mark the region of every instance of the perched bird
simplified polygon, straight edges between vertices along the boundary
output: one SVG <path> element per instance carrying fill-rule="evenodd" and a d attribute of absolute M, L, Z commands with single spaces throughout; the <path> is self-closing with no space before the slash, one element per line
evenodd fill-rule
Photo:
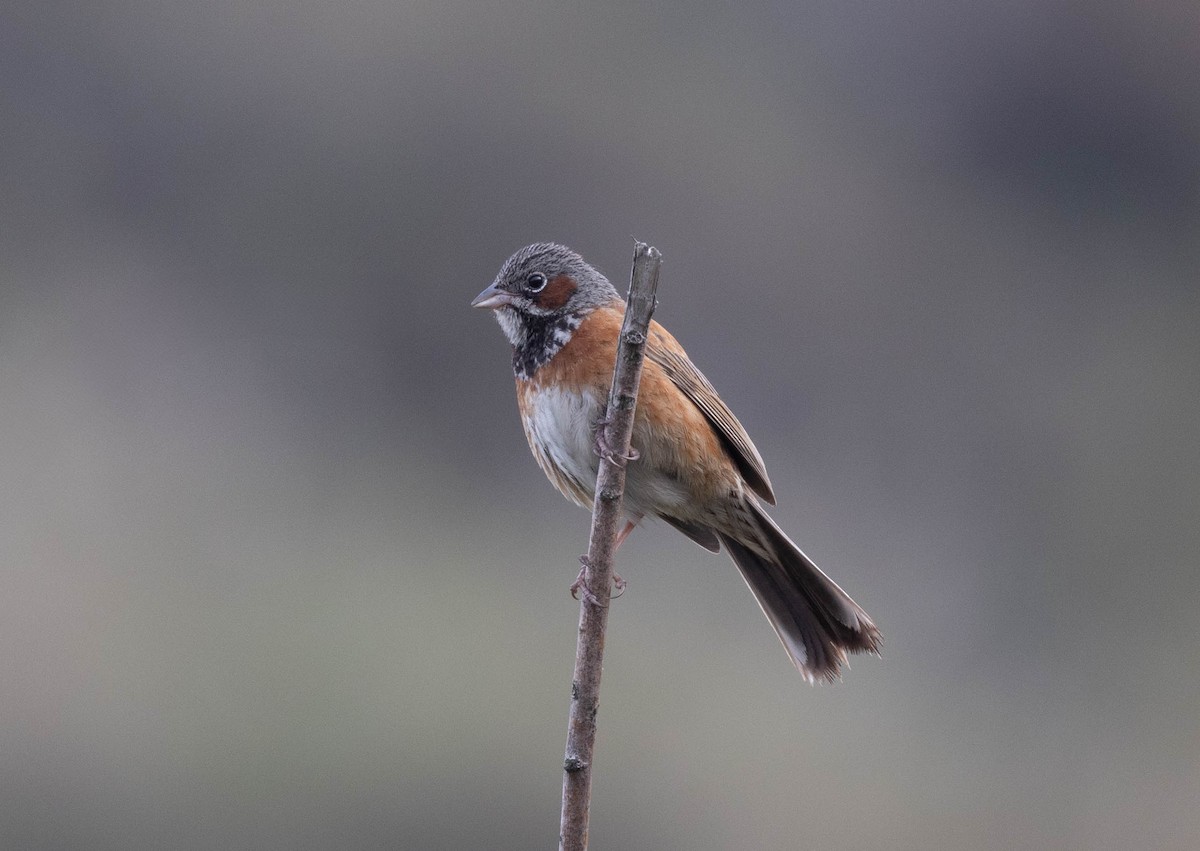
<path fill-rule="evenodd" d="M 644 517 L 659 517 L 712 553 L 725 546 L 799 671 L 809 681 L 837 679 L 848 652 L 877 652 L 882 638 L 871 618 L 779 529 L 759 502 L 776 503 L 762 459 L 740 423 L 677 342 L 660 324 L 651 322 L 632 435 L 633 460 L 627 466 L 623 509 L 628 521 L 621 539 Z M 600 457 L 596 443 L 605 413 L 625 304 L 613 285 L 574 251 L 554 243 L 537 243 L 519 250 L 505 262 L 495 280 L 471 304 L 492 310 L 511 345 L 519 411 L 527 440 L 538 463 L 556 488 L 575 504 L 591 510 Z"/>

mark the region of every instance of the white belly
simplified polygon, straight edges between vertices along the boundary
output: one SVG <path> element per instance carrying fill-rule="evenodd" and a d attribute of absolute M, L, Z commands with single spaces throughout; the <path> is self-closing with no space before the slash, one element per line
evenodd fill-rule
<path fill-rule="evenodd" d="M 594 437 L 596 425 L 602 418 L 608 398 L 601 399 L 590 393 L 569 393 L 550 388 L 543 388 L 530 396 L 523 424 L 531 447 L 554 484 L 570 499 L 585 508 L 591 509 L 599 463 Z M 633 445 L 642 455 L 628 465 L 623 509 L 625 514 L 638 517 L 666 512 L 678 516 L 687 516 L 688 495 L 679 481 L 659 473 L 653 454 L 658 447 L 640 440 L 635 432 Z M 557 479 L 547 463 L 557 468 Z"/>
<path fill-rule="evenodd" d="M 571 393 L 552 388 L 544 388 L 530 395 L 523 424 L 528 440 L 544 469 L 551 464 L 567 482 L 557 480 L 548 468 L 547 473 L 563 493 L 581 506 L 590 507 L 598 470 L 598 458 L 594 450 L 593 436 L 596 425 L 603 416 L 602 402 L 590 393 Z"/>

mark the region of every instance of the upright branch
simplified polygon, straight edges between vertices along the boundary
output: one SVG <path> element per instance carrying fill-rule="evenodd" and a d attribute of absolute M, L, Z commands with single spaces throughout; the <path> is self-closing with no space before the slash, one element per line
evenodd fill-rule
<path fill-rule="evenodd" d="M 650 320 L 653 313 L 661 263 L 660 251 L 640 241 L 636 245 L 629 293 L 618 348 L 612 384 L 600 445 L 604 447 L 599 464 L 588 553 L 584 561 L 580 599 L 580 619 L 565 758 L 560 837 L 560 851 L 583 851 L 587 848 L 592 764 L 610 590 L 613 582 L 613 559 L 620 524 L 626 462 L 634 456 L 630 449 L 636 403 Z"/>

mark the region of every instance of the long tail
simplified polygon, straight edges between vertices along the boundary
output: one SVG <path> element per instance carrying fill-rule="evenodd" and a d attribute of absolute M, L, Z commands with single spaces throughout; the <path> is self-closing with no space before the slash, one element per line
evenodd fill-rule
<path fill-rule="evenodd" d="M 798 670 L 810 682 L 821 680 L 832 681 L 840 678 L 840 668 L 849 653 L 862 652 L 878 653 L 883 637 L 867 613 L 805 555 L 755 503 L 747 504 L 758 531 L 754 543 L 745 542 L 718 531 L 719 540 L 725 545 Z M 759 544 L 767 554 L 759 553 Z"/>

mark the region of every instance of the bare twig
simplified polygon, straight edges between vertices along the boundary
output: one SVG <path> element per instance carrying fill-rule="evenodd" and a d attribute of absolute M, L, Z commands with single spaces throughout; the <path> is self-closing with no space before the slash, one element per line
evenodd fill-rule
<path fill-rule="evenodd" d="M 636 246 L 627 306 L 619 342 L 603 435 L 605 450 L 599 465 L 588 554 L 584 560 L 579 627 L 564 770 L 560 842 L 560 851 L 583 851 L 587 849 L 592 763 L 609 598 L 613 580 L 613 556 L 616 546 L 625 481 L 626 460 L 633 457 L 630 447 L 634 415 L 649 324 L 656 303 L 655 296 L 661 262 L 660 251 L 639 241 Z"/>

